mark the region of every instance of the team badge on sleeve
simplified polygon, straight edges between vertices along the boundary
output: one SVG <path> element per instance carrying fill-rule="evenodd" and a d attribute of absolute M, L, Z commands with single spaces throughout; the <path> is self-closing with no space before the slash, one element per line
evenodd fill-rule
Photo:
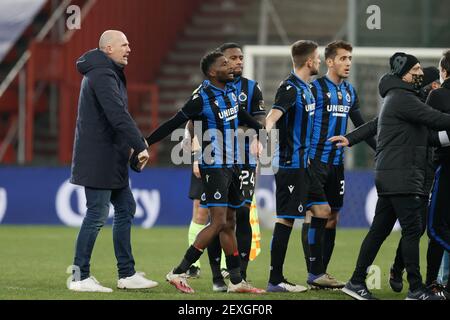
<path fill-rule="evenodd" d="M 239 96 L 239 98 L 238 96 L 240 102 L 245 102 L 247 99 L 247 95 L 243 92 L 241 92 Z"/>

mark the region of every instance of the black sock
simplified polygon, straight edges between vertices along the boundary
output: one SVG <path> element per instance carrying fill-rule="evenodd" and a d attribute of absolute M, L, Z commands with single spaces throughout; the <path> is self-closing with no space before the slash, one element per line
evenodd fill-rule
<path fill-rule="evenodd" d="M 337 229 L 331 229 L 325 228 L 324 232 L 323 249 L 323 262 L 325 270 L 326 271 L 333 252 L 335 244 L 336 230 Z"/>
<path fill-rule="evenodd" d="M 208 256 L 211 269 L 213 278 L 213 282 L 215 282 L 219 280 L 223 280 L 223 276 L 222 276 L 220 268 L 221 260 L 221 248 L 219 235 L 212 240 L 207 249 L 208 251 Z"/>
<path fill-rule="evenodd" d="M 191 265 L 197 261 L 200 257 L 202 255 L 203 251 L 198 250 L 198 249 L 191 245 L 186 252 L 184 257 L 180 264 L 174 269 L 173 273 L 178 274 L 184 273 L 189 269 Z"/>
<path fill-rule="evenodd" d="M 230 281 L 232 284 L 236 284 L 241 283 L 242 279 L 240 271 L 240 259 L 238 254 L 234 255 L 232 255 L 226 256 L 226 261 L 227 267 L 230 277 Z"/>
<path fill-rule="evenodd" d="M 246 279 L 247 268 L 249 260 L 250 253 L 252 240 L 252 232 L 249 214 L 251 209 L 246 206 L 242 206 L 236 210 L 236 235 L 238 247 L 239 252 L 241 261 L 241 275 L 244 280 Z"/>
<path fill-rule="evenodd" d="M 314 275 L 319 275 L 325 273 L 325 270 L 323 262 L 323 235 L 325 230 L 325 226 L 327 222 L 327 219 L 312 217 L 310 226 L 308 234 L 308 241 L 310 249 L 310 272 Z"/>
<path fill-rule="evenodd" d="M 242 257 L 240 261 L 241 271 L 241 276 L 243 280 L 247 280 L 247 269 L 249 261 L 248 259 L 242 259 Z"/>
<path fill-rule="evenodd" d="M 301 238 L 304 256 L 308 273 L 309 273 L 309 258 L 310 254 L 309 251 L 308 236 L 308 232 L 310 225 L 310 223 L 303 223 L 302 227 L 302 231 Z"/>
<path fill-rule="evenodd" d="M 292 227 L 290 227 L 280 223 L 275 224 L 271 246 L 271 266 L 270 271 L 269 282 L 274 285 L 278 284 L 284 280 L 283 273 L 283 266 L 285 258 Z"/>

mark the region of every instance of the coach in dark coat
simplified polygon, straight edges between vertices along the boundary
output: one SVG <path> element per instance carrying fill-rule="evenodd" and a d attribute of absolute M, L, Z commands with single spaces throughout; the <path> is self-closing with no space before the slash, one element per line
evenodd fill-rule
<path fill-rule="evenodd" d="M 141 165 L 145 165 L 148 155 L 146 143 L 129 113 L 125 78 L 123 69 L 128 62 L 128 56 L 131 51 L 126 36 L 120 31 L 109 30 L 103 33 L 99 42 L 99 48 L 86 52 L 77 62 L 77 69 L 83 76 L 79 100 L 72 166 L 71 182 L 85 187 L 87 211 L 77 238 L 73 270 L 73 279 L 69 284 L 69 289 L 74 291 L 111 292 L 110 288 L 103 287 L 94 277 L 90 276 L 90 260 L 97 235 L 108 218 L 110 204 L 114 205 L 113 240 L 118 270 L 117 288 L 138 289 L 155 287 L 157 283 L 145 278 L 134 270 L 135 262 L 132 253 L 130 239 L 132 221 L 136 210 L 136 204 L 129 185 L 128 166 L 128 159 L 132 148 L 136 151 Z"/>
<path fill-rule="evenodd" d="M 128 102 L 126 87 L 126 81 L 122 66 L 115 62 L 99 49 L 94 49 L 86 53 L 78 60 L 76 65 L 78 70 L 83 76 L 79 100 L 78 117 L 76 127 L 73 157 L 71 182 L 79 185 L 104 189 L 113 189 L 122 188 L 128 185 L 128 160 L 130 147 L 139 153 L 147 148 L 135 123 L 129 114 L 127 106 Z"/>

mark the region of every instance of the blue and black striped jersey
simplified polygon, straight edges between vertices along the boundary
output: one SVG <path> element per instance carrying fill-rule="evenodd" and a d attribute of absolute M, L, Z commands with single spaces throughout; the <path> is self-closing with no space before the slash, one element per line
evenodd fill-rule
<path fill-rule="evenodd" d="M 315 110 L 315 99 L 310 89 L 310 85 L 299 78 L 292 72 L 290 76 L 284 81 L 281 84 L 277 91 L 273 108 L 277 109 L 283 112 L 283 116 L 278 120 L 276 125 L 279 132 L 279 139 L 274 159 L 274 166 L 284 168 L 304 168 L 308 167 L 308 157 L 313 126 L 313 118 Z"/>
<path fill-rule="evenodd" d="M 252 116 L 262 115 L 265 116 L 266 112 L 264 108 L 264 102 L 262 93 L 260 88 L 257 82 L 243 77 L 237 77 L 234 81 L 237 90 L 239 105 L 245 110 Z M 250 141 L 247 139 L 245 139 L 245 153 L 243 157 L 244 164 L 256 167 L 257 160 L 250 154 L 249 149 Z"/>
<path fill-rule="evenodd" d="M 343 163 L 344 155 L 344 147 L 338 147 L 333 143 L 327 140 L 332 136 L 345 135 L 347 130 L 348 121 L 349 115 L 356 126 L 360 125 L 360 121 L 356 124 L 352 115 L 356 117 L 361 118 L 359 110 L 359 104 L 356 92 L 352 85 L 346 81 L 344 81 L 338 85 L 331 81 L 326 75 L 312 82 L 311 89 L 314 95 L 316 102 L 316 110 L 314 118 L 314 126 L 311 144 L 310 158 L 319 160 L 324 163 L 339 165 Z"/>
<path fill-rule="evenodd" d="M 238 77 L 234 80 L 234 84 L 237 90 L 239 103 L 249 114 L 253 116 L 258 115 L 265 115 L 266 113 L 264 106 L 263 96 L 260 88 L 257 82 L 243 77 Z"/>
<path fill-rule="evenodd" d="M 236 88 L 233 83 L 227 84 L 224 90 L 214 86 L 206 79 L 194 92 L 181 110 L 187 119 L 200 120 L 202 124 L 202 160 L 199 164 L 203 167 L 213 167 L 217 168 L 226 166 L 230 167 L 234 164 L 241 163 L 239 152 L 239 148 L 237 135 L 239 107 Z"/>

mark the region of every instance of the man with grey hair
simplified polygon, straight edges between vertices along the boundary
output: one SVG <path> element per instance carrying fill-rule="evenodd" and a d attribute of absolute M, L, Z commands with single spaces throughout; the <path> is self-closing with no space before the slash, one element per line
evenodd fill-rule
<path fill-rule="evenodd" d="M 86 198 L 87 211 L 77 238 L 73 270 L 73 278 L 69 285 L 69 290 L 89 292 L 112 292 L 112 289 L 102 286 L 90 273 L 90 259 L 98 233 L 108 218 L 110 203 L 114 206 L 113 240 L 118 270 L 118 279 L 117 287 L 121 289 L 139 289 L 156 287 L 158 283 L 148 279 L 134 269 L 135 263 L 132 253 L 130 239 L 132 220 L 136 210 L 136 204 L 129 185 L 128 166 L 129 156 L 133 148 L 138 154 L 138 170 L 142 169 L 148 160 L 147 144 L 128 111 L 128 102 L 125 76 L 123 70 L 128 63 L 128 57 L 131 51 L 126 37 L 121 31 L 109 30 L 100 35 L 99 48 L 88 51 L 79 58 L 76 64 L 78 70 L 83 76 L 80 93 L 70 183 L 84 186 Z"/>

